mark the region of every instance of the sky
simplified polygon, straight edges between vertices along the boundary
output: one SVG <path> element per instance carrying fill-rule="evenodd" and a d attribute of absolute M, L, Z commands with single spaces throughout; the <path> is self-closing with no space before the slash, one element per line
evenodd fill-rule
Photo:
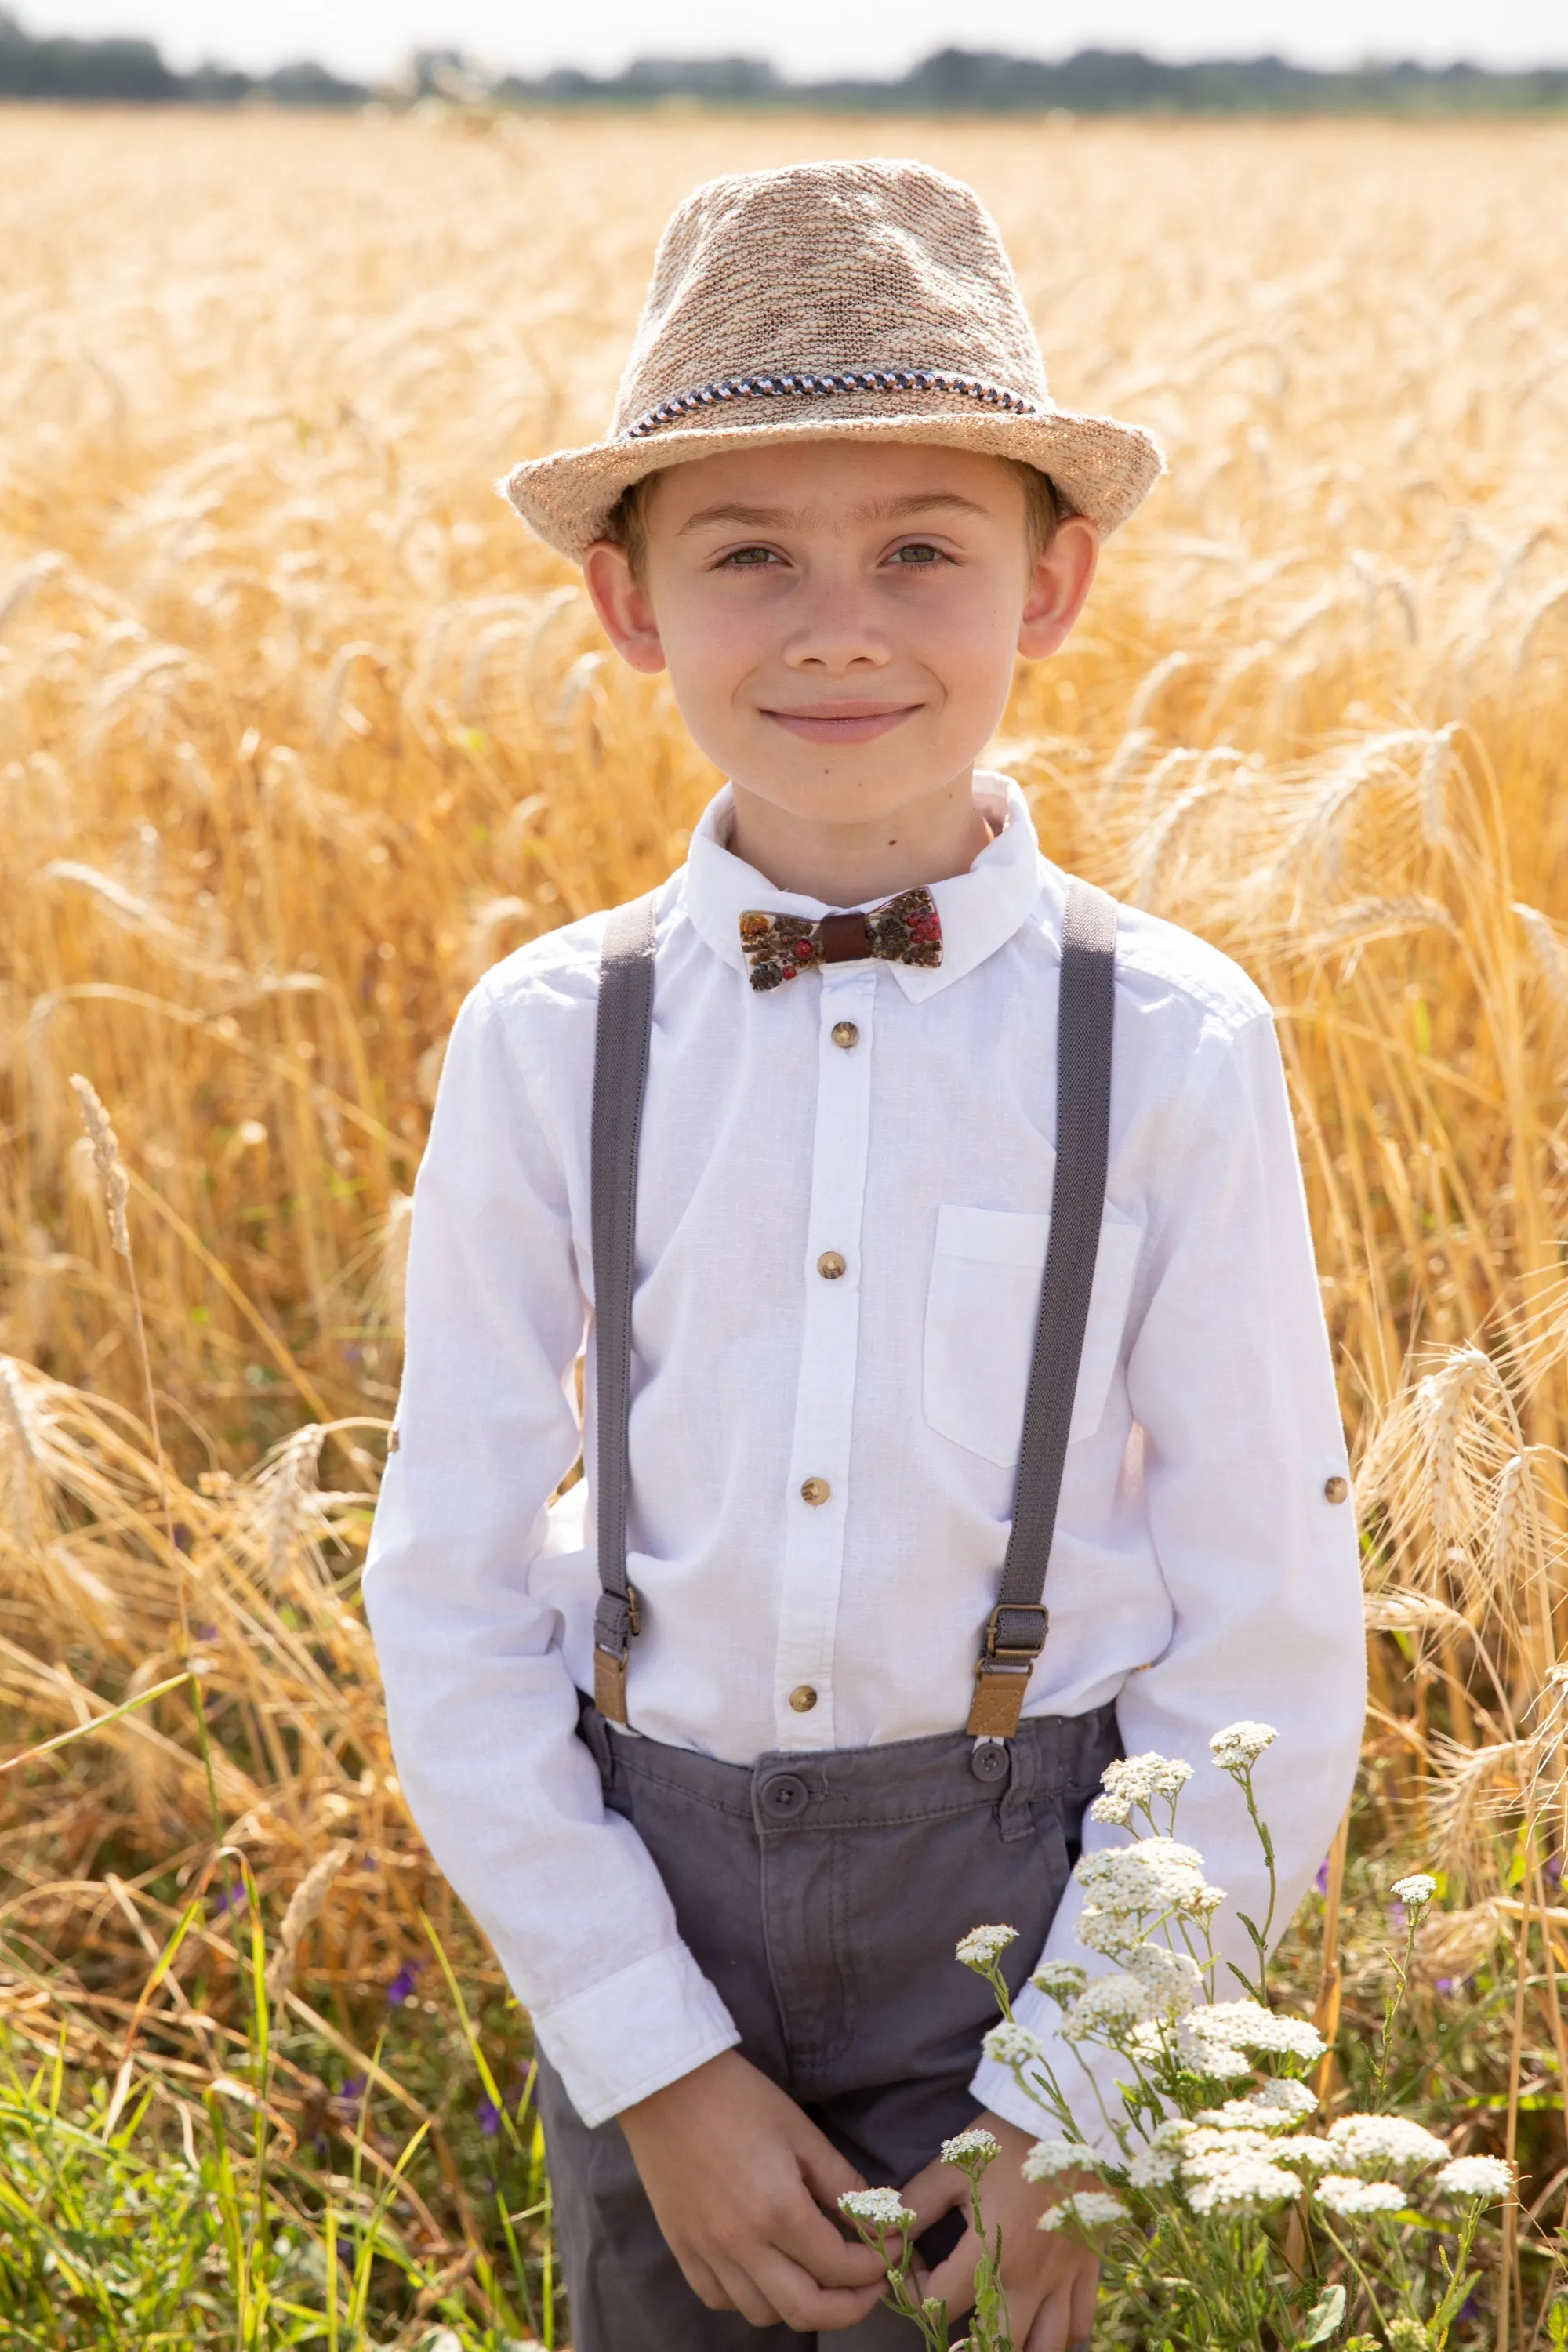
<path fill-rule="evenodd" d="M 894 74 L 944 44 L 1056 58 L 1087 46 L 1137 47 L 1167 58 L 1278 52 L 1307 65 L 1410 56 L 1440 65 L 1461 58 L 1493 65 L 1568 64 L 1568 0 L 791 0 L 765 10 L 736 6 L 736 0 L 680 0 L 674 9 L 650 11 L 646 0 L 599 0 L 576 11 L 544 6 L 542 0 L 266 0 L 265 7 L 207 0 L 8 0 L 32 34 L 145 34 L 181 68 L 210 57 L 258 72 L 307 55 L 354 79 L 386 77 L 416 46 L 461 47 L 487 63 L 531 75 L 560 64 L 613 72 L 637 56 L 748 55 L 767 57 L 793 79 L 859 72 Z"/>

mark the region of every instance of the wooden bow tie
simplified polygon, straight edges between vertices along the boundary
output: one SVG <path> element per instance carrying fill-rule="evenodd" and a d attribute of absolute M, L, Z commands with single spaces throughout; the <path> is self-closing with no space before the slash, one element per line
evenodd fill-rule
<path fill-rule="evenodd" d="M 782 912 L 743 911 L 740 917 L 741 941 L 750 967 L 750 985 L 756 992 L 771 991 L 814 965 L 871 958 L 931 968 L 942 964 L 941 919 L 930 889 L 922 887 L 904 892 L 869 910 L 831 915 L 815 920 Z"/>

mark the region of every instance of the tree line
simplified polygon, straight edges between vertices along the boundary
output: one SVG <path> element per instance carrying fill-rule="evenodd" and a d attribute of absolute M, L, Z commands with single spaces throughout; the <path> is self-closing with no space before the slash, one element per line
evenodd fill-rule
<path fill-rule="evenodd" d="M 570 109 L 690 104 L 748 109 L 999 114 L 1063 110 L 1077 114 L 1378 113 L 1414 116 L 1477 112 L 1524 112 L 1568 108 L 1568 67 L 1502 73 L 1463 62 L 1436 68 L 1407 60 L 1331 70 L 1298 66 L 1274 56 L 1171 64 L 1131 51 L 1086 49 L 1058 62 L 947 47 L 898 77 L 788 81 L 767 61 L 746 58 L 640 59 L 612 77 L 563 68 L 532 79 L 488 73 L 456 50 L 419 51 L 392 87 L 374 89 L 303 60 L 258 77 L 212 63 L 177 72 L 150 39 L 31 37 L 14 15 L 0 7 L 0 98 L 100 103 L 232 105 L 257 100 L 291 107 L 354 107 L 373 100 Z"/>

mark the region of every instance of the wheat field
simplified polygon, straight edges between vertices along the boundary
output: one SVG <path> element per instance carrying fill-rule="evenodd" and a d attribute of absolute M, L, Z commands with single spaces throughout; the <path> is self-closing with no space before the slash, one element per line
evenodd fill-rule
<path fill-rule="evenodd" d="M 1444 1874 L 1411 1992 L 1410 2081 L 1458 2147 L 1516 2154 L 1527 2175 L 1455 2344 L 1554 2344 L 1566 2167 L 1557 1664 L 1567 1599 L 1568 876 L 1568 126 L 879 122 L 732 118 L 105 116 L 11 110 L 0 120 L 0 1672 L 7 1756 L 141 1704 L 6 1779 L 0 1836 L 0 2014 L 15 2064 L 48 2053 L 175 2149 L 216 2115 L 285 2153 L 288 2260 L 321 2272 L 322 2181 L 401 2234 L 338 2343 L 561 2341 L 522 2021 L 426 1864 L 392 1774 L 355 1585 L 397 1372 L 401 1245 L 445 1033 L 468 985 L 512 946 L 668 872 L 712 782 L 661 688 L 615 668 L 574 574 L 513 522 L 491 487 L 509 461 L 600 430 L 662 218 L 707 173 L 832 152 L 914 152 L 973 182 L 1002 223 L 1061 399 L 1152 426 L 1172 475 L 1107 555 L 1084 626 L 1058 661 L 1020 676 L 1000 749 L 1059 860 L 1226 945 L 1277 1005 L 1359 1483 L 1374 1696 L 1358 1813 L 1325 1878 L 1331 1956 L 1298 1967 L 1352 2073 L 1394 1857 Z M 68 1080 L 82 1072 L 107 1105 L 129 1178 L 130 1263 L 115 1248 Z M 258 2076 L 247 1994 L 246 1912 L 272 1937 L 273 2041 Z M 455 2088 L 451 2063 L 479 2044 L 494 2071 Z M 247 2345 L 280 2324 L 251 2282 Z"/>

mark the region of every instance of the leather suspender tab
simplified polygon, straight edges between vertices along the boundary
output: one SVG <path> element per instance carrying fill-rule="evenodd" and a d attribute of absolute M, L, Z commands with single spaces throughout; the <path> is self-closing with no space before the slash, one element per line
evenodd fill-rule
<path fill-rule="evenodd" d="M 976 1738 L 1011 1738 L 1017 1731 L 1033 1664 L 1044 1647 L 1049 1618 L 1041 1600 L 1050 1555 L 1102 1220 L 1108 1164 L 1115 970 L 1116 906 L 1102 891 L 1075 879 L 1069 887 L 1064 919 L 1058 1032 L 1058 1136 L 1049 1234 L 1021 1444 L 1015 1512 L 996 1606 L 992 1612 L 979 1662 L 967 1732 Z"/>

